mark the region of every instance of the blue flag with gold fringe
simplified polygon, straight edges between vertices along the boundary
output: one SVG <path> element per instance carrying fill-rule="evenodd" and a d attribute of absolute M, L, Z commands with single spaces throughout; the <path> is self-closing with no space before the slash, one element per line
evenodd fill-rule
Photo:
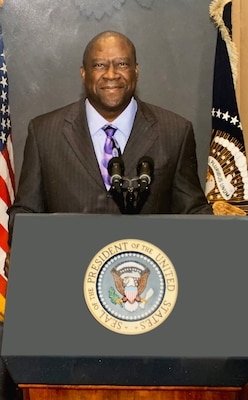
<path fill-rule="evenodd" d="M 216 24 L 218 29 L 213 80 L 212 119 L 212 131 L 210 149 L 208 160 L 208 167 L 205 193 L 208 200 L 212 206 L 215 214 L 228 215 L 244 215 L 248 214 L 248 177 L 246 153 L 241 122 L 236 98 L 235 87 L 237 68 L 237 53 L 232 38 L 232 28 L 231 19 L 232 1 L 228 0 L 216 0 L 211 2 L 210 7 L 210 15 Z"/>

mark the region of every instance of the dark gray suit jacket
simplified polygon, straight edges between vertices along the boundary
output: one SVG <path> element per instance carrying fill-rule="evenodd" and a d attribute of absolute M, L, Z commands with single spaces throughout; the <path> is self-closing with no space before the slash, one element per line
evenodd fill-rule
<path fill-rule="evenodd" d="M 11 232 L 14 216 L 18 212 L 30 212 L 41 213 L 45 212 L 76 213 L 120 213 L 119 209 L 109 192 L 106 191 L 95 155 L 87 123 L 83 99 L 72 104 L 33 119 L 29 125 L 29 130 L 24 153 L 24 160 L 20 177 L 18 192 L 14 204 L 9 210 Z M 194 136 L 191 123 L 178 115 L 153 105 L 142 102 L 137 98 L 138 108 L 132 131 L 123 155 L 126 176 L 133 177 L 137 175 L 136 169 L 138 160 L 145 155 L 150 156 L 154 161 L 154 176 L 150 189 L 150 194 L 140 213 L 148 214 L 152 213 L 161 214 L 212 214 L 212 209 L 207 203 L 198 178 Z"/>

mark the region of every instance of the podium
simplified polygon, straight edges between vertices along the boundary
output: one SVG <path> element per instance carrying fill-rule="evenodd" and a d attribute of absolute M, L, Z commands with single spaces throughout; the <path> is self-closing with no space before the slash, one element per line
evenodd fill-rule
<path fill-rule="evenodd" d="M 52 214 L 24 214 L 16 216 L 12 248 L 1 356 L 14 381 L 22 388 L 25 400 L 57 399 L 62 400 L 86 399 L 101 400 L 147 399 L 162 400 L 192 399 L 215 400 L 244 400 L 248 398 L 248 330 L 247 315 L 248 293 L 247 242 L 248 220 L 244 217 L 191 216 L 159 215 L 139 216 Z M 148 290 L 156 292 L 156 280 L 164 281 L 165 293 L 169 292 L 171 284 L 177 284 L 175 303 L 163 321 L 159 320 L 162 307 L 165 311 L 166 301 L 162 300 L 154 311 L 146 313 L 147 305 L 153 298 L 133 301 L 140 311 L 137 319 L 131 308 L 124 311 L 129 293 L 122 297 L 115 286 L 115 294 L 118 299 L 111 309 L 117 310 L 113 317 L 104 309 L 109 307 L 101 297 L 104 290 L 104 279 L 109 280 L 112 273 L 106 269 L 107 252 L 111 265 L 118 271 L 120 261 L 126 269 L 130 268 L 128 257 L 138 257 L 142 266 L 149 262 L 150 276 L 155 275 L 155 281 L 148 281 L 141 298 Z M 177 277 L 173 282 L 166 265 L 161 263 L 167 257 Z M 152 270 L 155 260 L 165 274 L 162 278 Z M 95 282 L 96 292 L 92 294 L 92 287 L 86 286 L 91 276 Z M 117 244 L 128 243 L 123 254 L 117 252 Z M 101 308 L 101 316 L 94 315 L 94 304 Z M 96 303 L 92 300 L 98 291 L 100 296 Z M 135 331 L 124 331 L 131 325 Z M 135 333 L 136 322 L 140 329 Z M 122 327 L 118 332 L 117 325 Z"/>

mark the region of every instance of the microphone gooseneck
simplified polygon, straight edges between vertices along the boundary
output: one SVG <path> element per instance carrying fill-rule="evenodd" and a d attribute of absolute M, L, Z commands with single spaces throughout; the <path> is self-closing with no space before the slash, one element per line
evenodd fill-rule
<path fill-rule="evenodd" d="M 143 191 L 148 189 L 149 185 L 151 184 L 154 168 L 154 162 L 151 157 L 147 156 L 143 156 L 138 162 L 137 167 L 137 172 L 139 179 L 140 190 L 143 192 Z"/>
<path fill-rule="evenodd" d="M 122 179 L 124 172 L 124 163 L 121 157 L 114 157 L 109 161 L 108 166 L 108 172 L 110 176 L 110 180 L 111 186 L 115 188 L 118 191 L 122 190 L 121 189 L 122 183 Z"/>

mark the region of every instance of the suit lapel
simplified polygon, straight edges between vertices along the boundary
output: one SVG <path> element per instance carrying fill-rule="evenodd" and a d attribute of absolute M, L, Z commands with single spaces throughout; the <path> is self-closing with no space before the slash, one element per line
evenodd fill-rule
<path fill-rule="evenodd" d="M 153 127 L 157 121 L 155 117 L 146 106 L 143 102 L 137 100 L 138 104 L 138 108 L 133 127 L 132 131 L 124 151 L 123 155 L 123 159 L 125 166 L 125 174 L 128 175 L 136 168 L 138 160 L 145 155 L 149 150 L 156 139 L 158 135 L 157 130 Z"/>
<path fill-rule="evenodd" d="M 98 185 L 102 186 L 104 185 L 95 154 L 87 123 L 86 115 L 85 110 L 84 103 L 83 99 L 81 102 L 75 103 L 65 118 L 65 122 L 63 132 L 66 138 L 73 150 L 88 173 L 95 180 Z"/>

